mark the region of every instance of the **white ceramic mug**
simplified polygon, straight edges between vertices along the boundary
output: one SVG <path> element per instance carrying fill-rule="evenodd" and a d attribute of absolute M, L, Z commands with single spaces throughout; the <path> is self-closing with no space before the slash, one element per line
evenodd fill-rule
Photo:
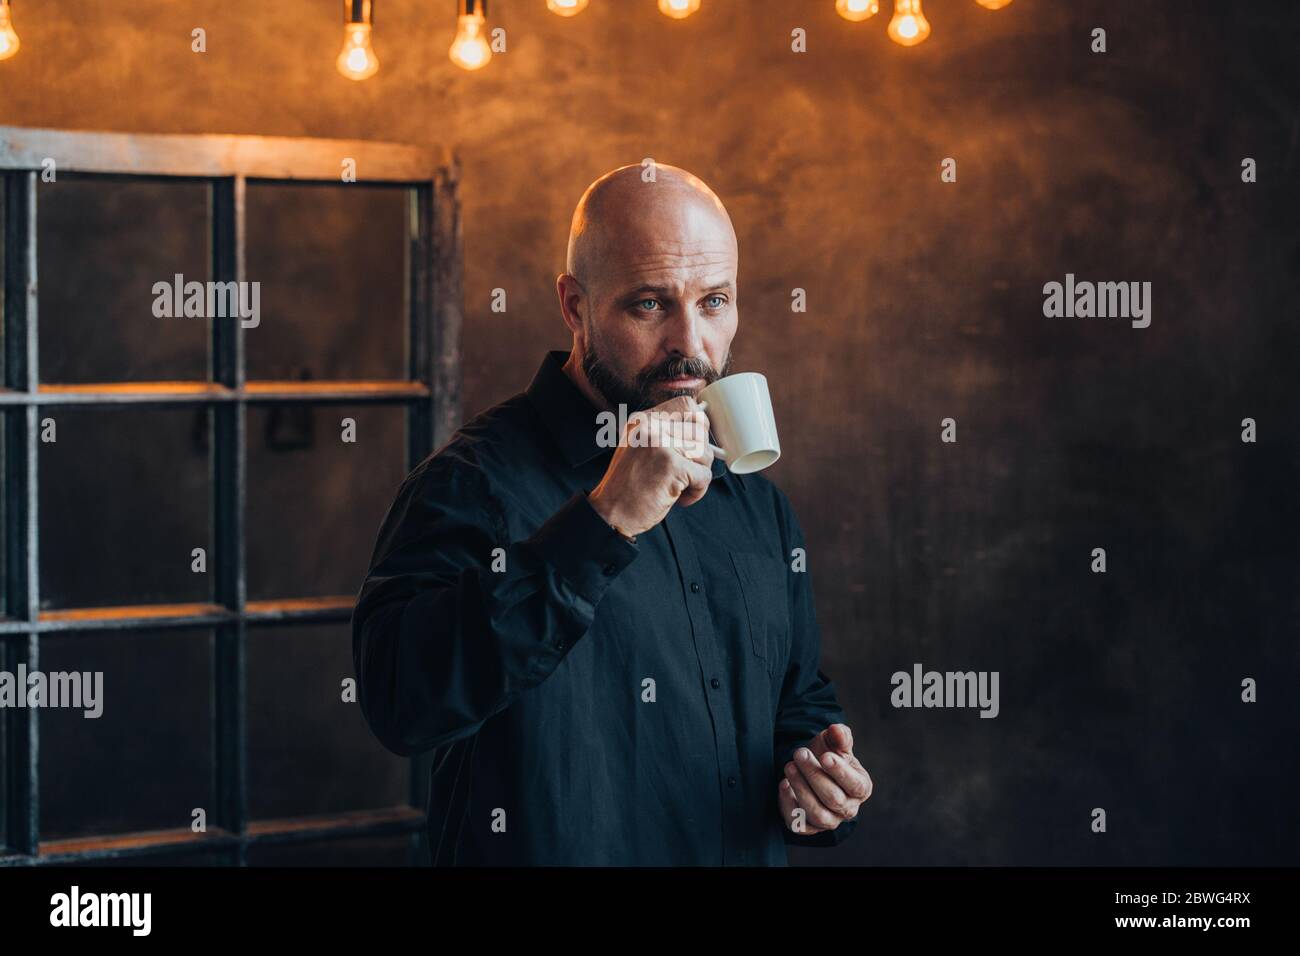
<path fill-rule="evenodd" d="M 745 474 L 759 471 L 776 462 L 781 454 L 767 380 L 763 374 L 755 372 L 742 372 L 719 379 L 699 391 L 696 401 L 708 416 L 712 433 L 721 446 L 711 445 L 716 455 L 726 462 L 733 473 Z"/>

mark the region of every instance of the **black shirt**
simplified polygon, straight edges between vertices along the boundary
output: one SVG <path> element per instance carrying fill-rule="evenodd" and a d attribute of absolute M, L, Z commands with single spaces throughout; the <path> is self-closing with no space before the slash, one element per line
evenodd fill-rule
<path fill-rule="evenodd" d="M 568 352 L 549 352 L 528 389 L 473 418 L 406 478 L 385 518 L 353 617 L 353 648 L 362 712 L 379 741 L 400 756 L 435 749 L 428 810 L 429 845 L 433 864 L 786 865 L 786 845 L 834 845 L 851 832 L 856 820 L 819 834 L 792 834 L 782 823 L 776 789 L 792 752 L 843 715 L 819 662 L 819 635 L 801 531 L 786 496 L 761 474 L 734 475 L 716 460 L 710 489 L 697 504 L 673 508 L 663 522 L 629 542 L 606 524 L 584 496 L 601 480 L 614 450 L 599 445 L 597 410 L 562 370 Z"/>

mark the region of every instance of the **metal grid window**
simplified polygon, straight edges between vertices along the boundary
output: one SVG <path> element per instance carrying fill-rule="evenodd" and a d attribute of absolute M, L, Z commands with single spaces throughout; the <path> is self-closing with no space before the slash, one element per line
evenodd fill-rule
<path fill-rule="evenodd" d="M 133 630 L 206 631 L 212 635 L 208 688 L 211 702 L 206 832 L 193 833 L 180 810 L 176 828 L 65 839 L 41 839 L 40 708 L 0 708 L 0 863 L 11 865 L 140 861 L 245 865 L 256 848 L 386 836 L 406 839 L 412 862 L 421 854 L 428 773 L 427 755 L 410 760 L 410 802 L 399 806 L 307 818 L 250 819 L 248 757 L 249 643 L 275 627 L 350 620 L 354 596 L 249 600 L 247 584 L 248 413 L 251 406 L 384 405 L 404 409 L 405 465 L 408 471 L 448 437 L 459 422 L 459 353 L 462 261 L 457 159 L 449 154 L 394 144 L 258 137 L 109 134 L 0 127 L 0 260 L 2 267 L 4 386 L 0 391 L 3 559 L 0 671 L 40 670 L 43 638 L 112 642 Z M 407 378 L 399 380 L 249 380 L 246 375 L 245 331 L 238 318 L 207 318 L 207 376 L 204 380 L 42 385 L 37 317 L 38 192 L 51 159 L 57 175 L 103 179 L 202 183 L 208 191 L 209 281 L 245 281 L 247 201 L 249 184 L 318 184 L 343 189 L 400 189 L 406 198 L 405 282 Z M 207 602 L 47 609 L 41 603 L 38 470 L 42 410 L 68 406 L 204 409 L 210 442 L 209 525 L 211 600 Z M 355 182 L 342 179 L 345 158 L 354 162 Z"/>

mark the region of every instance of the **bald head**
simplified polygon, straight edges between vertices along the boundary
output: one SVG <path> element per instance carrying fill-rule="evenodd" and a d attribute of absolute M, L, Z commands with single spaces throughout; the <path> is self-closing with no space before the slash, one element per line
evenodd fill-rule
<path fill-rule="evenodd" d="M 723 203 L 708 185 L 691 173 L 676 166 L 657 164 L 647 167 L 636 163 L 612 170 L 590 184 L 579 201 L 572 218 L 567 251 L 566 270 L 585 285 L 600 281 L 608 270 L 617 272 L 627 259 L 635 259 L 648 240 L 680 244 L 684 251 L 695 242 L 729 246 L 735 256 L 737 244 L 734 229 Z"/>
<path fill-rule="evenodd" d="M 565 370 L 596 404 L 648 407 L 676 396 L 694 393 L 726 372 L 738 319 L 737 294 L 738 245 L 731 219 L 718 196 L 700 179 L 680 167 L 628 165 L 604 174 L 586 189 L 573 214 L 567 252 L 566 272 L 556 279 L 562 314 L 573 335 L 573 351 Z"/>

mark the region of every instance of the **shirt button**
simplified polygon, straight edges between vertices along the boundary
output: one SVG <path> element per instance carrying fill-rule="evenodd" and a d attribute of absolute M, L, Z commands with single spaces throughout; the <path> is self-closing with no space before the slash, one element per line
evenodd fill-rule
<path fill-rule="evenodd" d="M 734 788 L 737 784 L 737 779 L 733 776 L 729 776 L 727 779 L 727 783 L 729 787 Z"/>
<path fill-rule="evenodd" d="M 716 689 L 720 687 L 720 681 L 716 678 L 712 678 L 710 682 L 712 688 Z"/>
<path fill-rule="evenodd" d="M 690 583 L 690 588 L 693 593 L 698 593 L 700 589 L 700 585 L 695 582 Z"/>

